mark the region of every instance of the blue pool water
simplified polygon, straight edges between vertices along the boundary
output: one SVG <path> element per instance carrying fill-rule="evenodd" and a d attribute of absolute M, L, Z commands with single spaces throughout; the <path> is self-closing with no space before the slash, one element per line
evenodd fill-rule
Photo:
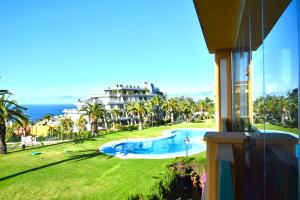
<path fill-rule="evenodd" d="M 184 141 L 187 136 L 190 140 L 190 143 L 187 148 L 188 150 L 188 155 L 191 155 L 206 151 L 206 145 L 203 141 L 203 137 L 206 132 L 215 130 L 209 129 L 177 129 L 165 132 L 162 137 L 155 138 L 139 139 L 132 139 L 116 141 L 108 143 L 100 147 L 99 150 L 102 154 L 103 153 L 121 158 L 147 158 L 151 159 L 179 157 L 186 156 L 186 147 Z M 296 137 L 298 137 L 290 133 L 279 131 L 267 130 L 263 133 L 270 133 L 274 132 L 290 134 Z M 299 155 L 299 148 L 297 144 L 296 148 L 296 152 L 297 158 Z"/>
<path fill-rule="evenodd" d="M 206 150 L 206 144 L 202 141 L 204 134 L 208 131 L 213 131 L 208 129 L 179 129 L 171 131 L 165 133 L 164 136 L 157 138 L 130 140 L 119 141 L 107 144 L 100 147 L 100 152 L 111 155 L 119 157 L 136 158 L 158 158 L 177 157 L 186 155 L 186 146 L 184 142 L 187 136 L 190 140 L 188 147 L 187 145 L 189 155 L 195 154 Z"/>

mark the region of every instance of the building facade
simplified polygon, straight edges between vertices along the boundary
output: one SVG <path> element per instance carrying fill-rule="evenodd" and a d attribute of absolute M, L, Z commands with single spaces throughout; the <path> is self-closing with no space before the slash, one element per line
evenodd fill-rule
<path fill-rule="evenodd" d="M 121 111 L 124 111 L 126 105 L 130 103 L 143 101 L 147 101 L 151 99 L 156 95 L 163 96 L 163 92 L 161 92 L 159 88 L 155 87 L 154 84 L 145 81 L 144 86 L 137 86 L 118 84 L 108 87 L 104 90 L 104 94 L 95 94 L 91 95 L 89 99 L 83 102 L 96 103 L 100 103 L 104 105 L 106 109 L 110 111 L 110 110 L 117 109 Z"/>
<path fill-rule="evenodd" d="M 111 111 L 115 109 L 119 110 L 121 113 L 125 113 L 120 118 L 121 121 L 127 121 L 130 119 L 127 115 L 126 109 L 126 105 L 132 103 L 136 102 L 147 101 L 151 99 L 156 95 L 160 96 L 164 96 L 164 93 L 157 87 L 153 83 L 145 82 L 143 86 L 137 86 L 118 84 L 110 86 L 105 89 L 103 94 L 95 94 L 91 95 L 88 99 L 84 100 L 80 100 L 75 104 L 77 108 L 75 109 L 66 109 L 63 111 L 66 117 L 71 118 L 75 123 L 79 118 L 84 113 L 80 111 L 85 104 L 89 103 L 93 103 L 104 104 L 106 111 Z M 87 125 L 87 129 L 90 130 L 90 125 Z M 78 131 L 75 126 L 74 131 Z M 86 115 L 86 119 L 88 122 L 88 118 Z"/>

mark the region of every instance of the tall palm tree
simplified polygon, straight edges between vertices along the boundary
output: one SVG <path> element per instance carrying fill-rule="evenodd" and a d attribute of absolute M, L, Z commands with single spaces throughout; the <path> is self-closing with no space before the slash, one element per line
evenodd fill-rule
<path fill-rule="evenodd" d="M 163 119 L 163 112 L 164 110 L 162 109 L 166 108 L 165 104 L 164 103 L 164 99 L 160 96 L 156 95 L 150 100 L 153 107 L 154 117 L 156 121 L 159 121 Z"/>
<path fill-rule="evenodd" d="M 7 152 L 7 147 L 5 139 L 6 130 L 7 128 L 7 124 L 9 121 L 13 121 L 17 123 L 22 126 L 28 121 L 28 117 L 22 112 L 27 109 L 26 108 L 17 104 L 17 102 L 13 100 L 9 100 L 9 98 L 12 94 L 7 90 L 0 90 L 0 154 L 6 154 Z"/>
<path fill-rule="evenodd" d="M 286 111 L 286 106 L 287 102 L 284 96 L 279 96 L 277 99 L 277 103 L 276 108 L 277 106 L 276 113 L 278 115 L 277 117 L 280 122 L 281 125 L 284 125 L 284 115 Z"/>
<path fill-rule="evenodd" d="M 132 108 L 134 112 L 136 112 L 138 114 L 138 118 L 139 130 L 142 130 L 143 126 L 143 115 L 146 111 L 145 107 L 144 102 L 136 102 L 133 104 L 133 108 Z"/>
<path fill-rule="evenodd" d="M 155 115 L 153 108 L 154 110 L 152 101 L 146 101 L 145 104 L 145 108 L 148 118 L 150 118 L 150 122 L 153 127 L 153 119 L 154 113 Z"/>
<path fill-rule="evenodd" d="M 132 126 L 134 122 L 134 115 L 135 111 L 134 107 L 134 103 L 128 103 L 126 106 L 126 110 L 128 114 L 130 117 L 130 125 Z"/>
<path fill-rule="evenodd" d="M 113 129 L 115 129 L 115 122 L 119 121 L 120 126 L 121 125 L 120 116 L 120 110 L 118 109 L 113 109 L 111 112 L 111 113 L 113 116 L 112 117 Z"/>
<path fill-rule="evenodd" d="M 189 98 L 183 98 L 179 100 L 178 108 L 181 114 L 185 115 L 184 116 L 185 121 L 188 122 L 190 121 L 190 114 L 194 112 L 194 108 L 195 106 L 193 100 Z"/>
<path fill-rule="evenodd" d="M 150 100 L 153 102 L 153 105 L 160 106 L 161 105 L 163 100 L 162 99 L 160 96 L 156 95 Z"/>
<path fill-rule="evenodd" d="M 109 118 L 109 113 L 105 108 L 105 106 L 101 113 L 101 119 L 104 124 L 105 129 L 107 130 L 108 128 L 107 118 Z"/>
<path fill-rule="evenodd" d="M 93 103 L 87 103 L 80 111 L 84 112 L 84 115 L 88 115 L 90 124 L 91 124 L 91 128 L 92 134 L 93 136 L 97 136 L 98 130 L 98 122 L 101 117 L 103 117 L 103 113 L 107 113 L 106 112 L 105 108 L 103 104 Z"/>
<path fill-rule="evenodd" d="M 171 121 L 173 124 L 174 122 L 174 111 L 176 107 L 177 104 L 174 98 L 170 98 L 167 102 L 167 108 L 170 115 Z"/>
<path fill-rule="evenodd" d="M 196 109 L 197 111 L 201 112 L 202 119 L 205 119 L 205 112 L 206 114 L 209 110 L 210 104 L 210 102 L 206 100 L 200 100 L 197 102 Z"/>

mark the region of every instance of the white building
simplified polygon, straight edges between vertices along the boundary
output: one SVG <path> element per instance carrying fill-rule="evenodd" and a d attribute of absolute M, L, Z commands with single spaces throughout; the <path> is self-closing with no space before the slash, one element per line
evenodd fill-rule
<path fill-rule="evenodd" d="M 160 89 L 154 86 L 155 85 L 146 81 L 143 86 L 139 86 L 125 85 L 119 84 L 112 86 L 106 88 L 103 94 L 94 94 L 90 96 L 88 100 L 80 100 L 75 104 L 77 108 L 75 109 L 65 109 L 64 112 L 66 117 L 70 117 L 75 123 L 83 113 L 80 111 L 85 104 L 90 103 L 97 103 L 105 105 L 106 110 L 110 111 L 114 109 L 117 109 L 124 113 L 125 107 L 128 103 L 134 102 L 145 101 L 152 99 L 156 95 L 163 96 L 164 94 Z M 122 120 L 127 120 L 127 117 L 122 117 L 121 121 Z"/>

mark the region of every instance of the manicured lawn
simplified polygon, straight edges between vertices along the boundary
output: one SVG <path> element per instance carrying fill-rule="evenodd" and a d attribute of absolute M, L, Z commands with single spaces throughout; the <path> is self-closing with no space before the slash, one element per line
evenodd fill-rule
<path fill-rule="evenodd" d="M 175 128 L 193 127 L 198 128 L 205 127 L 214 128 L 214 122 L 208 121 L 205 123 L 198 123 L 190 124 L 184 123 L 171 126 L 165 126 L 146 129 L 141 131 L 121 132 L 90 139 L 80 142 L 73 142 L 15 152 L 0 156 L 0 199 L 101 199 L 105 200 L 120 199 L 125 199 L 136 194 L 149 194 L 156 181 L 166 173 L 168 165 L 176 159 L 151 160 L 139 159 L 132 159 L 124 160 L 100 154 L 98 150 L 99 146 L 107 142 L 124 138 L 145 137 L 159 136 L 163 130 Z M 42 154 L 34 157 L 31 152 L 42 152 Z M 202 157 L 206 154 L 202 153 L 192 157 L 196 158 Z"/>
<path fill-rule="evenodd" d="M 288 132 L 296 134 L 298 134 L 298 129 L 296 128 L 287 128 L 280 126 L 269 124 L 265 124 L 265 129 L 268 130 L 274 130 Z M 259 129 L 264 129 L 264 124 L 254 124 L 255 127 Z"/>

